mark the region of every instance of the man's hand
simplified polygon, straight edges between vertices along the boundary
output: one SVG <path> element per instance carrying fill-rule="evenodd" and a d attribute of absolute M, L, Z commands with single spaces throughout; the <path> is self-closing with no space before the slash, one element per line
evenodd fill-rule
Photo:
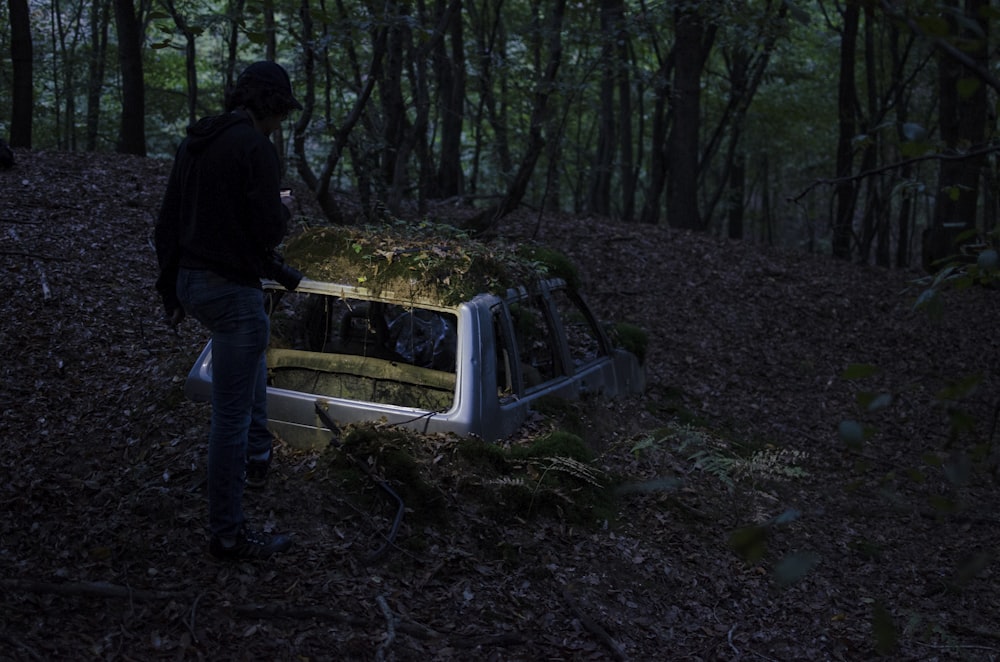
<path fill-rule="evenodd" d="M 291 189 L 281 189 L 280 191 L 281 201 L 282 203 L 290 213 L 294 214 L 295 199 L 292 193 Z"/>

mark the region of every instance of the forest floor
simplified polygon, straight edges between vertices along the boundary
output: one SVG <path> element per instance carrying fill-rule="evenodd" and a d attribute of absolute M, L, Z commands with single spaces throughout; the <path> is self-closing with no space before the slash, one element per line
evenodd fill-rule
<path fill-rule="evenodd" d="M 996 368 L 1000 319 L 999 292 L 981 287 L 947 293 L 939 320 L 914 309 L 917 273 L 882 270 L 789 250 L 598 219 L 519 212 L 498 228 L 509 237 L 532 235 L 572 257 L 582 268 L 588 300 L 602 318 L 633 322 L 649 331 L 648 388 L 642 396 L 589 403 L 528 424 L 516 445 L 554 426 L 571 426 L 597 454 L 593 467 L 619 484 L 611 508 L 587 520 L 558 509 L 491 510 L 454 461 L 454 440 L 431 437 L 415 456 L 418 473 L 443 507 L 423 518 L 430 504 L 411 500 L 394 546 L 375 564 L 364 561 L 387 529 L 371 484 L 338 480 L 326 453 L 280 446 L 269 487 L 246 495 L 246 510 L 258 525 L 295 534 L 293 551 L 265 563 L 219 563 L 207 556 L 204 484 L 208 407 L 182 398 L 183 380 L 207 338 L 200 326 L 187 320 L 176 334 L 166 329 L 152 285 L 157 269 L 150 236 L 170 164 L 117 155 L 18 152 L 16 168 L 0 173 L 0 345 L 6 357 L 0 364 L 0 650 L 2 659 L 545 660 L 984 660 L 1000 658 L 1000 493 L 996 485 L 995 415 L 1000 393 Z M 845 418 L 864 424 L 864 439 L 837 432 Z"/>

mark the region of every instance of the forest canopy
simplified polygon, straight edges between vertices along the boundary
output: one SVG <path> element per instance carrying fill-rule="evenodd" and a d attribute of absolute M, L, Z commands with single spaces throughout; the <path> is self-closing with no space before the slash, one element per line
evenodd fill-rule
<path fill-rule="evenodd" d="M 106 0 L 11 1 L 0 7 L 0 53 L 0 132 L 15 148 L 75 151 L 112 151 L 169 158 L 190 122 L 221 111 L 223 92 L 250 61 L 272 58 L 287 67 L 305 110 L 293 115 L 275 140 L 292 176 L 306 184 L 332 223 L 352 223 L 375 216 L 426 218 L 444 203 L 464 210 L 467 229 L 483 232 L 518 207 L 672 227 L 782 245 L 900 269 L 947 256 L 957 239 L 990 239 L 997 222 L 996 119 L 999 11 L 985 0 L 926 2 L 846 2 L 569 0 L 274 1 Z"/>

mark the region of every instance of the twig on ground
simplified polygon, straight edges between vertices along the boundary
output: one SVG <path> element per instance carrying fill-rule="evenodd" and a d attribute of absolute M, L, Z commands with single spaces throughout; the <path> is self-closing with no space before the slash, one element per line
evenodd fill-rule
<path fill-rule="evenodd" d="M 735 660 L 741 659 L 741 651 L 737 648 L 733 642 L 733 634 L 737 626 L 734 624 L 729 630 L 727 636 L 728 643 L 730 647 L 733 651 L 735 655 Z"/>
<path fill-rule="evenodd" d="M 9 635 L 0 635 L 0 641 L 6 641 L 9 645 L 8 650 L 9 654 L 15 651 L 26 654 L 30 659 L 42 662 L 46 659 L 45 658 L 19 640 Z"/>
<path fill-rule="evenodd" d="M 205 593 L 202 593 L 197 596 L 193 602 L 191 607 L 189 620 L 185 620 L 184 623 L 191 635 L 193 643 L 198 643 L 198 638 L 196 632 L 196 615 L 198 604 Z"/>
<path fill-rule="evenodd" d="M 579 619 L 584 628 L 597 637 L 599 641 L 613 653 L 615 658 L 619 660 L 627 660 L 628 657 L 621 646 L 605 631 L 603 627 L 587 614 L 582 609 L 572 594 L 569 588 L 565 587 L 563 591 L 563 596 L 565 600 L 570 607 L 575 616 Z"/>
<path fill-rule="evenodd" d="M 380 662 L 385 661 L 385 652 L 393 645 L 395 638 L 395 617 L 388 605 L 383 595 L 378 595 L 376 600 L 386 620 L 386 636 L 383 642 L 379 646 L 376 652 L 376 659 Z"/>
<path fill-rule="evenodd" d="M 41 582 L 29 580 L 6 579 L 0 581 L 0 585 L 9 590 L 36 593 L 48 593 L 66 596 L 74 596 L 112 598 L 123 598 L 142 601 L 167 600 L 185 597 L 186 593 L 173 591 L 155 591 L 136 589 L 130 587 L 111 584 L 104 582 L 79 582 L 57 583 Z"/>

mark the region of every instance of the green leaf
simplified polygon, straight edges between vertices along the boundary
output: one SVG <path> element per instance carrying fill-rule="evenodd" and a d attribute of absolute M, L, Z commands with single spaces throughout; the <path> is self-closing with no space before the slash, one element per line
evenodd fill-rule
<path fill-rule="evenodd" d="M 968 483 L 972 470 L 971 460 L 965 453 L 957 452 L 952 455 L 942 466 L 943 473 L 949 482 L 956 486 L 962 486 Z"/>
<path fill-rule="evenodd" d="M 897 646 L 898 640 L 898 634 L 891 615 L 884 605 L 878 601 L 873 605 L 872 620 L 872 626 L 875 639 L 875 650 L 881 655 L 887 655 L 893 652 Z"/>
<path fill-rule="evenodd" d="M 984 271 L 995 271 L 1000 265 L 1000 255 L 995 249 L 987 249 L 980 253 L 977 258 L 977 266 Z"/>
<path fill-rule="evenodd" d="M 946 514 L 950 514 L 957 511 L 957 506 L 953 499 L 939 495 L 932 495 L 929 499 L 931 507 L 939 513 Z"/>
<path fill-rule="evenodd" d="M 861 391 L 853 398 L 864 411 L 879 411 L 886 408 L 892 404 L 892 393 L 873 393 L 869 391 Z"/>
<path fill-rule="evenodd" d="M 789 524 L 799 519 L 801 515 L 801 512 L 795 509 L 788 509 L 774 518 L 771 523 L 775 525 Z"/>
<path fill-rule="evenodd" d="M 863 426 L 856 421 L 850 420 L 842 420 L 838 426 L 838 436 L 848 446 L 852 448 L 857 448 L 861 446 L 865 437 L 865 432 Z"/>
<path fill-rule="evenodd" d="M 754 562 L 760 560 L 766 552 L 767 544 L 767 528 L 759 525 L 752 525 L 731 531 L 728 541 L 729 546 L 748 562 Z"/>
<path fill-rule="evenodd" d="M 865 408 L 869 412 L 873 412 L 888 408 L 893 403 L 893 396 L 888 393 L 882 393 L 874 396 Z"/>
<path fill-rule="evenodd" d="M 947 20 L 941 16 L 924 14 L 915 18 L 915 21 L 921 30 L 925 32 L 928 36 L 945 37 L 950 34 L 951 28 Z"/>
<path fill-rule="evenodd" d="M 878 373 L 879 372 L 879 368 L 873 365 L 867 364 L 850 364 L 841 374 L 841 378 L 851 380 L 859 379 L 869 377 Z"/>
<path fill-rule="evenodd" d="M 960 98 L 965 99 L 969 99 L 981 89 L 982 85 L 981 81 L 978 78 L 968 77 L 959 80 L 956 85 L 957 92 Z"/>
<path fill-rule="evenodd" d="M 922 308 L 927 307 L 936 299 L 938 292 L 936 289 L 931 288 L 923 291 L 918 297 L 914 305 L 914 309 L 918 310 Z"/>
<path fill-rule="evenodd" d="M 944 401 L 957 401 L 970 396 L 975 392 L 980 384 L 983 380 L 983 376 L 978 374 L 966 376 L 959 380 L 949 384 L 937 393 L 937 399 Z"/>
<path fill-rule="evenodd" d="M 913 141 L 921 140 L 926 137 L 927 133 L 926 129 L 922 125 L 911 122 L 907 122 L 902 125 L 902 132 L 907 141 Z"/>
<path fill-rule="evenodd" d="M 778 586 L 784 588 L 800 580 L 812 570 L 820 562 L 820 555 L 814 552 L 796 552 L 784 557 L 777 565 L 774 570 L 774 580 Z"/>
<path fill-rule="evenodd" d="M 936 145 L 928 141 L 922 140 L 911 140 L 902 143 L 899 147 L 902 157 L 909 158 L 920 157 L 935 151 Z"/>

